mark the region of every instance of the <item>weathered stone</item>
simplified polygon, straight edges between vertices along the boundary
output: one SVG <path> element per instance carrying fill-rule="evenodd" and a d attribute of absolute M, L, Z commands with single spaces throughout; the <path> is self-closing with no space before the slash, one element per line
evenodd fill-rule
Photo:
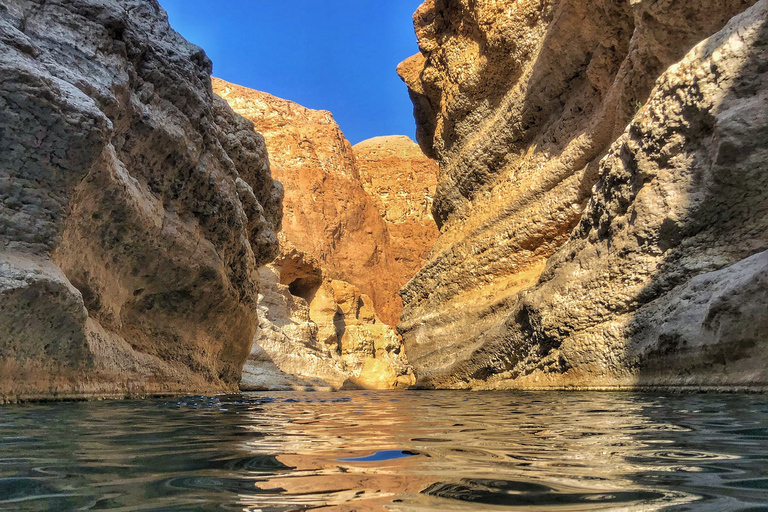
<path fill-rule="evenodd" d="M 405 306 L 401 328 L 409 359 L 426 386 L 511 386 L 764 385 L 766 381 L 766 297 L 759 288 L 766 276 L 762 252 L 768 249 L 766 178 L 766 81 L 767 2 L 762 0 L 705 41 L 755 1 L 629 2 L 450 2 L 428 0 L 414 16 L 422 56 L 405 61 L 398 70 L 412 91 L 422 148 L 439 158 L 441 169 L 433 213 L 442 230 L 427 264 L 402 291 Z"/>
<path fill-rule="evenodd" d="M 401 387 L 416 381 L 401 349 L 401 343 L 393 328 L 383 323 L 376 315 L 369 297 L 361 293 L 358 288 L 346 282 L 332 279 L 318 266 L 310 268 L 318 262 L 309 255 L 304 255 L 283 239 L 283 250 L 273 265 L 265 266 L 260 270 L 262 289 L 259 299 L 259 314 L 260 326 L 255 336 L 253 349 L 244 369 L 240 389 L 337 389 L 347 386 L 351 378 L 359 386 L 379 389 Z M 368 359 L 376 361 L 372 369 L 364 372 Z M 289 275 L 285 276 L 284 268 L 288 268 Z M 287 280 L 291 285 L 280 284 Z"/>
<path fill-rule="evenodd" d="M 406 136 L 385 136 L 370 139 L 357 144 L 352 148 L 362 184 L 384 219 L 390 239 L 390 254 L 399 267 L 401 286 L 405 284 L 424 264 L 439 233 L 431 212 L 438 174 L 437 163 L 423 154 L 418 145 Z"/>
<path fill-rule="evenodd" d="M 262 286 L 259 301 L 259 328 L 255 336 L 252 351 L 245 365 L 240 386 L 241 390 L 320 389 L 339 389 L 350 375 L 342 359 L 333 355 L 327 346 L 318 342 L 318 325 L 310 316 L 310 308 L 305 299 L 292 295 L 286 285 L 280 284 L 280 268 L 273 265 L 267 265 L 259 270 Z"/>
<path fill-rule="evenodd" d="M 256 327 L 257 267 L 276 256 L 282 189 L 272 181 L 263 138 L 210 91 L 211 64 L 201 49 L 187 42 L 169 27 L 165 13 L 154 0 L 122 0 L 30 1 L 0 0 L 0 399 L 133 394 L 188 391 L 209 392 L 235 390 Z"/>
<path fill-rule="evenodd" d="M 292 102 L 214 78 L 214 91 L 228 101 L 233 110 L 253 121 L 266 140 L 275 178 L 283 183 L 287 191 L 284 203 L 283 231 L 287 240 L 302 251 L 313 256 L 330 275 L 357 287 L 372 299 L 378 315 L 390 326 L 398 323 L 402 306 L 398 291 L 420 268 L 437 233 L 430 212 L 437 171 L 436 163 L 423 155 L 416 145 L 406 137 L 381 137 L 351 147 L 329 112 L 312 110 Z"/>
<path fill-rule="evenodd" d="M 392 368 L 388 365 L 380 360 L 372 358 L 367 358 L 364 362 L 362 370 L 359 377 L 353 377 L 347 384 L 345 389 L 392 389 L 396 387 L 397 383 L 397 376 Z"/>
<path fill-rule="evenodd" d="M 379 137 L 351 147 L 329 112 L 309 110 L 300 105 L 214 78 L 214 89 L 238 112 L 253 121 L 266 138 L 275 176 L 286 184 L 281 254 L 274 266 L 281 286 L 263 291 L 262 326 L 255 340 L 254 352 L 241 385 L 245 388 L 264 387 L 261 376 L 257 382 L 250 376 L 266 372 L 251 367 L 263 365 L 263 349 L 284 373 L 321 379 L 329 386 L 337 388 L 353 377 L 358 386 L 384 387 L 404 387 L 414 380 L 393 325 L 399 320 L 401 305 L 397 292 L 424 262 L 437 231 L 430 213 L 437 171 L 435 162 L 425 157 L 417 145 L 406 137 Z M 289 333 L 285 326 L 293 325 L 299 312 L 308 317 L 315 330 Z M 361 373 L 366 361 L 375 360 L 376 371 Z M 285 306 L 275 308 L 268 296 L 279 297 Z M 283 348 L 274 339 L 284 339 Z M 308 360 L 302 364 L 302 353 Z"/>

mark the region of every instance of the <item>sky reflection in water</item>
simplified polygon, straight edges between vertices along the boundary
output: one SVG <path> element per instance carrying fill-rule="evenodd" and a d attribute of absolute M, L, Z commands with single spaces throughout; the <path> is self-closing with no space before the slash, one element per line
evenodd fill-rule
<path fill-rule="evenodd" d="M 657 395 L 609 393 L 422 392 L 264 393 L 215 398 L 195 397 L 171 400 L 38 404 L 0 407 L 0 511 L 139 511 L 148 512 L 344 510 L 353 511 L 513 510 L 528 511 L 720 511 L 768 512 L 768 397 L 736 395 Z"/>

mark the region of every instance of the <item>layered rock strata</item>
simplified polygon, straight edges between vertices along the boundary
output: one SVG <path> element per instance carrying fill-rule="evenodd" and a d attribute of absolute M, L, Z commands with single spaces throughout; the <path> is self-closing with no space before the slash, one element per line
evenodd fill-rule
<path fill-rule="evenodd" d="M 211 63 L 201 49 L 187 42 L 169 27 L 166 15 L 155 0 L 81 0 L 65 2 L 0 0 L 0 398 L 11 399 L 158 393 L 235 391 L 257 327 L 258 267 L 277 255 L 282 189 L 272 180 L 263 138 L 210 90 Z"/>
<path fill-rule="evenodd" d="M 402 306 L 398 291 L 423 264 L 426 253 L 437 235 L 431 216 L 430 187 L 436 186 L 437 164 L 423 155 L 408 137 L 385 137 L 362 143 L 353 149 L 329 112 L 309 109 L 295 103 L 214 78 L 214 91 L 225 99 L 236 112 L 251 120 L 265 137 L 275 178 L 282 182 L 288 192 L 284 200 L 283 233 L 294 246 L 313 256 L 326 271 L 335 278 L 352 283 L 372 299 L 378 314 L 384 322 L 394 326 L 399 320 Z M 416 228 L 408 235 L 408 226 Z M 385 188 L 390 192 L 380 195 Z"/>
<path fill-rule="evenodd" d="M 766 182 L 768 1 L 753 1 L 633 2 L 448 2 L 427 0 L 414 16 L 421 53 L 400 65 L 399 72 L 411 89 L 421 146 L 441 162 L 433 213 L 442 230 L 427 264 L 403 290 L 404 309 L 401 329 L 409 358 L 425 386 L 606 387 L 654 385 L 767 385 L 768 297 L 765 292 L 768 229 Z"/>

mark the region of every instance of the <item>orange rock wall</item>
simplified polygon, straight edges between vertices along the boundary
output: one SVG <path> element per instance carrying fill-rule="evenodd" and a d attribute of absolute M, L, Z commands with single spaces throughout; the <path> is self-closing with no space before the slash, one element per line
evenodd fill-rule
<path fill-rule="evenodd" d="M 309 109 L 295 103 L 214 78 L 214 91 L 225 99 L 235 111 L 254 122 L 256 129 L 265 137 L 273 174 L 285 187 L 283 231 L 291 244 L 313 256 L 332 277 L 352 283 L 372 299 L 378 314 L 385 323 L 393 326 L 399 321 L 402 305 L 398 292 L 422 265 L 438 232 L 431 218 L 431 198 L 436 182 L 437 164 L 423 155 L 417 145 L 405 137 L 382 137 L 363 142 L 352 148 L 329 112 Z"/>
<path fill-rule="evenodd" d="M 357 166 L 364 189 L 368 192 L 383 217 L 389 232 L 391 255 L 401 270 L 400 274 L 406 283 L 425 262 L 438 233 L 431 211 L 437 180 L 437 164 L 424 156 L 419 146 L 405 136 L 378 137 L 361 142 L 353 147 Z"/>

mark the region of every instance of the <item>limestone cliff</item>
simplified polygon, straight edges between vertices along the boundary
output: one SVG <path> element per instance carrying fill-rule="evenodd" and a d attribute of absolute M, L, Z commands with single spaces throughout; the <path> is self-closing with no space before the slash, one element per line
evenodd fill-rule
<path fill-rule="evenodd" d="M 429 253 L 438 235 L 438 231 L 431 212 L 436 186 L 438 169 L 435 161 L 427 158 L 416 144 L 407 136 L 384 136 L 366 140 L 352 147 L 363 187 L 373 200 L 387 227 L 390 243 L 390 254 L 400 269 L 400 286 L 404 285 L 426 261 Z"/>
<path fill-rule="evenodd" d="M 281 233 L 281 253 L 273 264 L 260 269 L 263 285 L 259 300 L 259 315 L 260 325 L 255 337 L 252 352 L 244 368 L 240 389 L 329 389 L 352 388 L 387 389 L 407 387 L 415 383 L 415 378 L 402 350 L 402 344 L 394 329 L 379 319 L 370 298 L 349 282 L 332 279 L 314 257 L 293 247 Z"/>
<path fill-rule="evenodd" d="M 433 212 L 442 231 L 426 265 L 402 291 L 405 308 L 400 326 L 409 358 L 426 386 L 510 386 L 767 385 L 768 298 L 765 285 L 768 242 L 766 167 L 768 2 L 755 0 L 633 1 L 452 2 L 429 0 L 413 15 L 421 52 L 399 66 L 399 73 L 409 85 L 418 124 L 418 140 L 426 152 L 440 159 L 440 173 Z"/>
<path fill-rule="evenodd" d="M 240 386 L 246 389 L 274 388 L 362 386 L 382 388 L 407 386 L 414 380 L 393 325 L 399 320 L 401 306 L 397 292 L 424 262 L 438 231 L 430 214 L 437 173 L 436 163 L 424 156 L 418 146 L 405 136 L 381 137 L 351 147 L 329 112 L 311 110 L 271 95 L 214 79 L 214 89 L 239 113 L 252 120 L 265 137 L 275 176 L 286 185 L 281 254 L 275 263 L 261 271 L 266 284 L 260 297 L 260 328 Z M 269 384 L 276 374 L 280 382 Z"/>
<path fill-rule="evenodd" d="M 309 109 L 295 103 L 214 78 L 214 91 L 225 99 L 236 112 L 251 120 L 265 137 L 275 178 L 283 183 L 287 192 L 284 201 L 283 233 L 294 246 L 316 258 L 321 266 L 333 277 L 352 283 L 372 299 L 378 314 L 384 322 L 394 326 L 399 321 L 402 305 L 398 291 L 420 268 L 437 232 L 432 223 L 430 211 L 431 198 L 420 196 L 436 183 L 437 165 L 424 156 L 409 139 L 397 137 L 380 138 L 353 149 L 329 112 Z M 427 226 L 408 235 L 399 228 L 409 226 Z M 381 187 L 391 187 L 390 197 L 378 196 Z M 405 182 L 415 178 L 425 184 L 423 189 Z M 420 202 L 416 210 L 409 211 L 408 201 Z M 374 180 L 380 183 L 369 186 Z"/>
<path fill-rule="evenodd" d="M 211 63 L 201 49 L 187 42 L 169 27 L 166 15 L 155 0 L 118 0 L 34 1 L 0 0 L 0 399 L 235 390 L 257 326 L 258 268 L 277 254 L 282 190 L 271 178 L 264 140 L 211 91 Z"/>

